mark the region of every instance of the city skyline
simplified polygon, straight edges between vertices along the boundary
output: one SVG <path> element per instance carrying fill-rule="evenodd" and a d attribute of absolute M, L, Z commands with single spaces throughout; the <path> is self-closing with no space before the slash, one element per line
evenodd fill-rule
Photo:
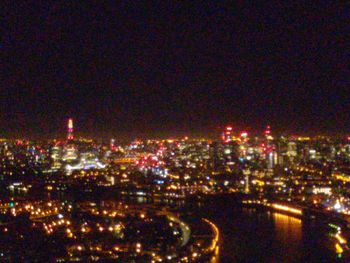
<path fill-rule="evenodd" d="M 217 139 L 174 138 L 157 140 L 149 138 L 120 143 L 112 138 L 108 143 L 79 137 L 75 132 L 75 120 L 69 117 L 65 123 L 66 133 L 62 140 L 48 140 L 30 141 L 0 139 L 0 260 L 5 262 L 29 260 L 33 262 L 107 260 L 119 262 L 133 262 L 135 258 L 142 262 L 235 262 L 274 262 L 277 256 L 283 262 L 309 262 L 310 258 L 316 262 L 332 262 L 350 259 L 349 248 L 350 232 L 348 226 L 350 211 L 350 140 L 345 138 L 323 137 L 274 136 L 273 127 L 267 125 L 257 138 L 246 131 L 240 131 L 231 126 L 224 127 L 217 135 Z M 271 248 L 266 254 L 266 241 Z M 280 254 L 284 248 L 291 252 Z M 257 239 L 257 233 L 266 233 Z M 313 241 L 308 244 L 305 239 Z"/>
<path fill-rule="evenodd" d="M 263 127 L 240 127 L 232 125 L 232 123 L 216 127 L 201 133 L 193 133 L 184 131 L 161 134 L 153 133 L 129 132 L 128 135 L 115 133 L 101 133 L 93 135 L 87 131 L 81 130 L 77 132 L 73 126 L 76 120 L 70 117 L 65 119 L 66 123 L 50 134 L 42 134 L 39 136 L 29 134 L 22 134 L 22 136 L 15 136 L 17 133 L 7 136 L 3 134 L 2 139 L 15 139 L 38 140 L 65 139 L 69 141 L 75 140 L 76 138 L 83 138 L 85 137 L 96 140 L 102 140 L 107 141 L 111 139 L 115 140 L 117 138 L 117 142 L 128 142 L 137 139 L 170 139 L 193 138 L 203 138 L 215 140 L 221 140 L 223 135 L 220 135 L 220 132 L 228 128 L 231 134 L 237 136 L 241 136 L 241 134 L 245 134 L 245 136 L 261 137 L 266 135 L 266 132 L 270 133 L 274 136 L 281 137 L 285 136 L 287 137 L 310 136 L 308 137 L 327 136 L 342 139 L 346 138 L 349 139 L 348 133 L 342 132 L 335 133 L 309 132 L 293 132 L 275 130 L 271 131 L 271 126 L 267 124 Z"/>
<path fill-rule="evenodd" d="M 350 262 L 350 126 L 349 7 L 349 3 L 334 1 L 236 1 L 230 2 L 208 1 L 73 1 L 12 0 L 0 2 L 4 25 L 1 32 L 0 52 L 0 262 L 167 262 L 171 263 Z"/>

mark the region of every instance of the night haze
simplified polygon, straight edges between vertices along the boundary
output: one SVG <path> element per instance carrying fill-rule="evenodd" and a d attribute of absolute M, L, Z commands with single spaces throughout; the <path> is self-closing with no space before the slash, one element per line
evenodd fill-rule
<path fill-rule="evenodd" d="M 237 1 L 229 5 L 215 1 L 5 1 L 0 3 L 2 18 L 0 55 L 0 262 L 98 262 L 167 263 L 350 262 L 350 95 L 349 4 L 338 1 Z"/>
<path fill-rule="evenodd" d="M 62 134 L 66 119 L 73 116 L 79 124 L 79 130 L 89 136 L 131 135 L 169 136 L 179 134 L 198 134 L 207 135 L 227 123 L 260 130 L 268 123 L 281 132 L 348 132 L 349 114 L 349 70 L 348 66 L 349 52 L 346 46 L 346 36 L 349 32 L 347 11 L 349 6 L 335 2 L 304 4 L 287 1 L 262 4 L 238 2 L 233 5 L 210 3 L 124 3 L 114 4 L 66 2 L 49 3 L 45 1 L 6 1 L 1 3 L 4 17 L 1 46 L 1 112 L 0 117 L 3 135 L 17 134 L 34 136 Z"/>

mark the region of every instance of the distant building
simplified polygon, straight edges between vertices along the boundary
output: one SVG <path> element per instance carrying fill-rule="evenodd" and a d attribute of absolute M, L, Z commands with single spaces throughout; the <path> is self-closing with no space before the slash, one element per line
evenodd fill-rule
<path fill-rule="evenodd" d="M 71 118 L 68 119 L 67 132 L 67 138 L 68 142 L 69 140 L 73 140 L 74 139 L 73 128 L 73 119 Z"/>

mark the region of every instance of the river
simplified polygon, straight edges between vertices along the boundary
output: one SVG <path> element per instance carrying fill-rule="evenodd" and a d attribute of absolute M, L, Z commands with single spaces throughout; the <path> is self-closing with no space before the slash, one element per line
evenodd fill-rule
<path fill-rule="evenodd" d="M 243 262 L 283 262 L 287 263 L 302 262 L 347 262 L 343 255 L 336 255 L 334 245 L 329 237 L 327 237 L 327 232 L 324 224 L 317 222 L 303 222 L 301 219 L 283 214 L 251 208 L 243 208 L 236 204 L 231 203 L 231 200 L 225 200 L 221 199 L 208 201 L 196 208 L 192 205 L 191 210 L 193 215 L 207 218 L 214 222 L 220 230 L 221 241 L 220 242 L 220 262 L 226 263 Z"/>

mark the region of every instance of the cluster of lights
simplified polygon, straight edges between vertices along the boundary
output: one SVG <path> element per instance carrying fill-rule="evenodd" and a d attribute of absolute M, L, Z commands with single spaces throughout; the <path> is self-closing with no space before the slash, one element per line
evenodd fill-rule
<path fill-rule="evenodd" d="M 53 233 L 55 229 L 62 226 L 62 227 L 66 227 L 66 232 L 68 237 L 73 237 L 73 235 L 71 229 L 67 227 L 71 225 L 71 223 L 69 220 L 65 220 L 61 215 L 60 218 L 58 220 L 54 220 L 49 223 L 43 223 L 43 226 L 47 234 L 49 234 L 49 235 Z"/>
<path fill-rule="evenodd" d="M 335 250 L 338 255 L 339 258 L 341 258 L 343 253 L 344 253 L 344 250 L 349 250 L 348 243 L 348 242 L 342 235 L 341 227 L 338 226 L 331 223 L 330 222 L 329 226 L 334 229 L 336 230 L 336 235 L 335 233 L 334 237 L 336 241 L 335 246 Z"/>

